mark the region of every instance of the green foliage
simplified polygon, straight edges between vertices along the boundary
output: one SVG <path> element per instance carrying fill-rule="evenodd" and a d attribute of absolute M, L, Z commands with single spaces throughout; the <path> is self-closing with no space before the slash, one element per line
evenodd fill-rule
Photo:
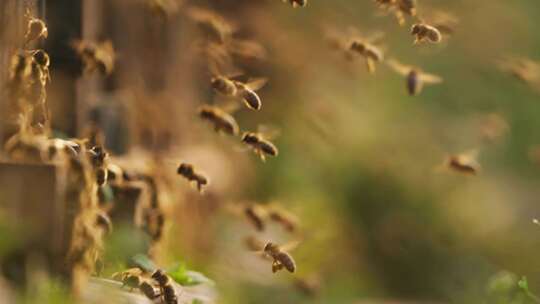
<path fill-rule="evenodd" d="M 179 263 L 178 265 L 172 268 L 167 272 L 170 277 L 179 284 L 185 286 L 192 286 L 202 284 L 204 283 L 213 285 L 215 283 L 210 279 L 203 274 L 199 272 L 188 270 L 184 263 Z"/>

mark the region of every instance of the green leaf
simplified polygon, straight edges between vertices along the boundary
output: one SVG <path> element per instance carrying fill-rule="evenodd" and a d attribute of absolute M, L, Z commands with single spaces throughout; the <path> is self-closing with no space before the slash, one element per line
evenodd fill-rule
<path fill-rule="evenodd" d="M 192 286 L 201 284 L 205 283 L 214 285 L 214 282 L 208 278 L 203 274 L 195 271 L 188 270 L 184 263 L 179 263 L 178 265 L 172 268 L 167 272 L 170 277 L 179 284 L 185 286 Z"/>
<path fill-rule="evenodd" d="M 143 254 L 136 254 L 136 255 L 132 257 L 129 263 L 130 267 L 138 267 L 145 271 L 150 272 L 152 272 L 158 268 L 155 264 L 147 255 Z"/>
<path fill-rule="evenodd" d="M 529 291 L 528 286 L 528 282 L 526 277 L 524 275 L 518 282 L 518 287 L 525 291 L 526 292 L 528 292 Z"/>

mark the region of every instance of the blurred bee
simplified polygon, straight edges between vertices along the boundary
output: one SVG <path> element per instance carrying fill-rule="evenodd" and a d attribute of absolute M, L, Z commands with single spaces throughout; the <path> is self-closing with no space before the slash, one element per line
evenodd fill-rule
<path fill-rule="evenodd" d="M 245 59 L 264 60 L 267 56 L 267 51 L 264 46 L 257 42 L 252 40 L 240 39 L 232 39 L 227 43 L 226 48 L 229 54 L 234 55 L 240 58 Z"/>
<path fill-rule="evenodd" d="M 510 128 L 506 120 L 500 115 L 496 113 L 492 113 L 485 115 L 480 119 L 480 123 L 479 130 L 481 138 L 490 142 L 494 142 L 503 136 L 508 132 Z"/>
<path fill-rule="evenodd" d="M 298 223 L 298 221 L 296 217 L 292 214 L 280 208 L 274 207 L 268 209 L 269 217 L 272 221 L 279 223 L 282 226 L 289 232 L 293 232 L 297 229 Z"/>
<path fill-rule="evenodd" d="M 239 131 L 239 127 L 234 117 L 225 111 L 216 106 L 208 105 L 204 105 L 199 108 L 199 115 L 201 119 L 206 120 L 213 124 L 215 132 L 223 132 L 230 135 L 238 135 Z"/>
<path fill-rule="evenodd" d="M 256 237 L 252 235 L 248 236 L 244 239 L 244 242 L 248 250 L 253 251 L 261 251 L 264 249 L 265 243 Z"/>
<path fill-rule="evenodd" d="M 355 29 L 350 29 L 353 34 L 353 38 L 349 41 L 348 49 L 353 53 L 359 55 L 365 59 L 367 68 L 369 73 L 374 73 L 376 69 L 375 64 L 384 60 L 384 54 L 382 50 L 374 44 L 374 43 L 382 38 L 383 34 L 379 32 L 373 34 L 367 38 L 363 38 L 357 34 Z"/>
<path fill-rule="evenodd" d="M 317 296 L 319 294 L 321 287 L 321 280 L 319 276 L 317 275 L 310 275 L 312 276 L 302 278 L 298 278 L 294 280 L 294 286 L 301 292 L 308 296 L 313 297 Z"/>
<path fill-rule="evenodd" d="M 88 151 L 91 163 L 95 171 L 96 177 L 96 181 L 98 186 L 102 186 L 107 182 L 108 172 L 106 163 L 105 163 L 109 155 L 102 146 L 94 146 Z"/>
<path fill-rule="evenodd" d="M 540 90 L 540 62 L 534 61 L 530 59 L 526 58 L 518 58 L 510 57 L 499 61 L 498 64 L 499 68 L 506 72 L 508 72 L 519 80 L 532 87 L 535 89 Z"/>
<path fill-rule="evenodd" d="M 447 35 L 452 35 L 455 31 L 456 27 L 459 23 L 459 19 L 454 15 L 448 12 L 439 10 L 434 10 L 429 13 L 427 17 L 422 17 L 421 20 L 425 20 L 425 22 L 436 28 L 442 35 L 442 36 Z"/>
<path fill-rule="evenodd" d="M 206 33 L 207 37 L 214 41 L 222 44 L 226 42 L 231 39 L 232 35 L 236 30 L 235 26 L 231 22 L 227 20 L 222 16 L 211 10 L 194 6 L 190 6 L 185 9 L 187 16 L 193 21 Z"/>
<path fill-rule="evenodd" d="M 265 219 L 267 215 L 266 211 L 262 206 L 258 205 L 249 205 L 244 208 L 244 212 L 247 218 L 253 225 L 258 231 L 263 231 L 265 228 Z"/>
<path fill-rule="evenodd" d="M 181 163 L 177 169 L 177 173 L 185 178 L 190 182 L 195 182 L 197 186 L 198 191 L 202 194 L 202 187 L 209 184 L 209 179 L 199 172 L 196 172 L 193 166 L 193 165 L 185 163 Z"/>
<path fill-rule="evenodd" d="M 122 287 L 126 286 L 132 290 L 139 287 L 141 283 L 143 280 L 142 276 L 144 272 L 139 268 L 130 268 L 125 271 L 121 272 L 114 273 L 112 276 L 113 279 L 122 282 Z"/>
<path fill-rule="evenodd" d="M 27 28 L 24 39 L 26 45 L 30 43 L 39 39 L 46 39 L 48 36 L 48 30 L 45 22 L 40 19 L 31 16 L 30 10 L 28 9 L 25 14 L 26 18 L 28 19 Z"/>
<path fill-rule="evenodd" d="M 181 2 L 174 0 L 145 0 L 145 3 L 149 10 L 159 17 L 165 20 L 168 17 L 174 14 L 179 10 Z"/>
<path fill-rule="evenodd" d="M 165 304 L 174 304 L 178 303 L 178 299 L 176 294 L 175 287 L 173 286 L 171 278 L 167 275 L 162 270 L 158 269 L 153 273 L 151 277 L 158 282 L 161 290 L 161 294 Z"/>
<path fill-rule="evenodd" d="M 477 150 L 473 150 L 468 152 L 449 156 L 445 161 L 444 165 L 448 168 L 457 172 L 469 175 L 477 175 L 481 169 L 480 165 L 477 160 L 478 152 Z"/>
<path fill-rule="evenodd" d="M 431 25 L 422 22 L 418 23 L 412 24 L 411 31 L 411 35 L 415 36 L 414 44 L 416 44 L 427 40 L 432 43 L 439 43 L 442 39 L 442 35 L 440 31 L 435 27 Z"/>
<path fill-rule="evenodd" d="M 237 88 L 237 95 L 242 98 L 245 104 L 249 109 L 256 110 L 260 110 L 262 106 L 262 102 L 259 96 L 255 91 L 261 88 L 266 84 L 267 80 L 266 78 L 256 78 L 258 79 L 251 80 L 245 83 L 238 81 L 234 81 Z"/>
<path fill-rule="evenodd" d="M 50 72 L 49 74 L 50 59 L 49 55 L 43 50 L 36 50 L 30 52 L 32 60 L 32 73 L 34 76 L 34 78 L 37 78 L 43 87 L 49 81 L 50 83 Z"/>
<path fill-rule="evenodd" d="M 296 270 L 296 264 L 293 258 L 285 249 L 285 247 L 281 247 L 278 245 L 271 242 L 268 242 L 264 247 L 263 251 L 266 255 L 270 256 L 273 260 L 272 267 L 272 272 L 274 273 L 284 268 L 293 274 Z"/>
<path fill-rule="evenodd" d="M 307 4 L 308 0 L 282 0 L 284 3 L 289 2 L 293 8 L 300 7 L 305 7 Z"/>
<path fill-rule="evenodd" d="M 389 60 L 388 63 L 389 66 L 398 73 L 406 77 L 406 87 L 408 92 L 411 96 L 415 96 L 419 94 L 422 90 L 424 84 L 437 84 L 442 82 L 443 80 L 441 77 L 423 72 L 422 70 L 416 67 L 412 66 L 407 66 L 402 64 L 395 60 Z"/>
<path fill-rule="evenodd" d="M 105 233 L 109 234 L 111 233 L 113 228 L 111 220 L 109 216 L 103 211 L 98 211 L 96 215 L 96 226 L 100 227 L 101 228 L 105 231 Z"/>
<path fill-rule="evenodd" d="M 399 10 L 404 13 L 410 16 L 416 16 L 417 10 L 417 1 L 415 0 L 398 0 L 397 3 Z"/>
<path fill-rule="evenodd" d="M 278 156 L 278 151 L 277 147 L 260 133 L 249 132 L 245 132 L 242 137 L 242 142 L 251 147 L 254 152 L 260 157 L 263 162 L 266 160 L 266 156 L 270 156 L 274 157 Z"/>
<path fill-rule="evenodd" d="M 83 71 L 86 75 L 97 71 L 105 75 L 110 75 L 114 69 L 116 55 L 111 41 L 109 40 L 98 43 L 99 42 L 80 40 L 75 40 L 70 44 L 80 57 L 84 66 Z"/>

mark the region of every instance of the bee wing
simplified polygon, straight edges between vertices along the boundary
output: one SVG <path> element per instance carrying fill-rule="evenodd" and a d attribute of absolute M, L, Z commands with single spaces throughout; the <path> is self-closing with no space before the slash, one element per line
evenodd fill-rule
<path fill-rule="evenodd" d="M 413 67 L 402 64 L 396 60 L 394 59 L 390 59 L 386 61 L 388 66 L 398 73 L 402 75 L 407 75 L 411 70 L 412 68 Z"/>
<path fill-rule="evenodd" d="M 425 73 L 421 73 L 420 76 L 423 82 L 428 83 L 434 84 L 441 83 L 443 82 L 443 78 L 439 76 L 433 74 Z"/>
<path fill-rule="evenodd" d="M 265 124 L 259 124 L 257 128 L 257 132 L 263 135 L 265 139 L 270 140 L 274 139 L 281 135 L 281 130 L 279 127 L 271 125 Z"/>
<path fill-rule="evenodd" d="M 247 81 L 245 84 L 248 88 L 254 91 L 256 91 L 263 87 L 268 81 L 268 79 L 266 78 L 255 78 Z"/>
<path fill-rule="evenodd" d="M 283 251 L 288 252 L 293 250 L 296 249 L 301 242 L 302 241 L 296 240 L 295 241 L 291 241 L 280 246 L 280 249 Z"/>

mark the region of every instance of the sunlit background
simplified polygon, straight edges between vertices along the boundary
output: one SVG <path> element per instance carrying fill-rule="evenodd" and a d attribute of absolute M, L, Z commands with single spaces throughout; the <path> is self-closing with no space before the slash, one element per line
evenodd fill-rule
<path fill-rule="evenodd" d="M 459 20 L 451 35 L 444 35 L 441 43 L 414 43 L 409 30 L 415 18 L 408 17 L 401 27 L 393 15 L 377 7 L 373 1 L 310 0 L 305 8 L 295 8 L 278 0 L 240 1 L 183 1 L 173 13 L 157 17 L 145 5 L 146 0 L 40 1 L 34 3 L 36 14 L 47 22 L 49 37 L 39 45 L 51 55 L 51 81 L 46 90 L 55 136 L 82 137 L 93 122 L 103 130 L 112 160 L 133 169 L 157 166 L 169 189 L 160 196 L 167 212 L 165 232 L 154 261 L 163 267 L 181 262 L 213 279 L 218 303 L 532 303 L 536 299 L 517 283 L 524 275 L 531 293 L 540 292 L 540 227 L 532 222 L 540 215 L 540 153 L 534 148 L 540 144 L 540 90 L 517 79 L 500 67 L 503 59 L 519 57 L 540 60 L 540 36 L 537 32 L 540 18 L 540 2 L 533 0 L 512 1 L 498 0 L 418 0 L 418 17 L 427 20 L 434 11 L 450 13 Z M 217 133 L 196 115 L 200 104 L 221 102 L 211 87 L 206 57 L 197 47 L 205 36 L 184 11 L 193 5 L 214 10 L 235 25 L 237 38 L 255 40 L 267 49 L 264 58 L 235 58 L 235 66 L 246 77 L 268 77 L 268 82 L 258 93 L 262 100 L 262 110 L 253 112 L 241 105 L 234 114 L 242 131 L 274 130 L 279 156 L 262 161 L 236 138 Z M 326 35 L 330 29 L 347 34 L 352 27 L 361 34 L 385 33 L 377 44 L 389 58 L 442 77 L 442 84 L 426 84 L 419 96 L 408 96 L 404 78 L 383 62 L 377 63 L 375 73 L 369 74 L 362 58 L 347 60 L 344 52 L 330 48 Z M 110 76 L 80 75 L 80 64 L 69 42 L 74 39 L 111 40 L 117 55 L 114 72 Z M 298 217 L 299 230 L 291 235 L 276 224 L 258 233 L 238 209 L 248 203 L 278 205 Z M 271 263 L 245 248 L 245 238 L 252 235 L 282 244 L 300 241 L 290 252 L 297 264 L 297 271 L 272 273 Z M 123 268 L 121 262 L 140 251 L 135 232 L 118 224 L 106 241 L 104 278 Z M 24 34 L 23 11 L 16 1 L 5 0 L 0 6 L 2 43 L 1 80 L 5 80 L 16 34 Z M 175 172 L 180 161 L 191 162 L 212 180 L 202 196 Z M 461 153 L 477 153 L 481 168 L 477 175 L 462 174 L 445 167 L 446 158 Z M 0 237 L 0 253 L 17 244 L 18 234 Z M 3 96 L 2 116 L 9 121 L 8 100 Z M 307 280 L 317 286 L 307 292 L 298 286 Z M 9 133 L 10 123 L 4 123 L 4 142 Z M 6 219 L 3 232 L 12 226 Z M 7 175 L 4 163 L 0 176 Z M 63 301 L 60 295 L 49 302 Z"/>

